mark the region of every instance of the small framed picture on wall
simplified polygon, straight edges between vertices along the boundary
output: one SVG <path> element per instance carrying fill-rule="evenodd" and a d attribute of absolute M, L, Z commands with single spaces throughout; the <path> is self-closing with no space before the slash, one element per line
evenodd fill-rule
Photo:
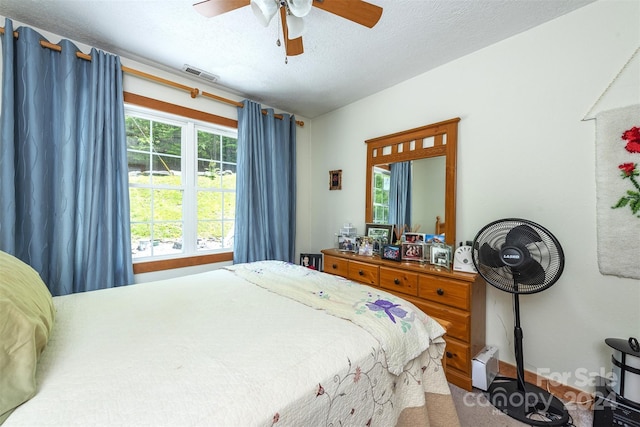
<path fill-rule="evenodd" d="M 342 180 L 342 170 L 333 170 L 329 172 L 330 177 L 330 181 L 329 190 L 341 190 Z"/>

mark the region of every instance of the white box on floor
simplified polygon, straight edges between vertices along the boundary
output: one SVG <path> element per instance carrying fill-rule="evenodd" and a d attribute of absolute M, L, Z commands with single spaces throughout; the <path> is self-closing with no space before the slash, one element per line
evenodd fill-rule
<path fill-rule="evenodd" d="M 497 375 L 498 371 L 498 363 L 499 355 L 498 348 L 494 346 L 486 346 L 472 359 L 472 383 L 473 387 L 486 391 L 491 383 Z"/>

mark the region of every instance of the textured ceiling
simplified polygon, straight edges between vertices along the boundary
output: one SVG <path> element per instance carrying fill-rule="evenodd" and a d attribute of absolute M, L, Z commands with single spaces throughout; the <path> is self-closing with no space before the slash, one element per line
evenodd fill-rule
<path fill-rule="evenodd" d="M 284 49 L 276 45 L 279 30 L 277 18 L 266 28 L 258 24 L 249 6 L 216 17 L 206 18 L 193 9 L 191 0 L 110 0 L 0 0 L 0 15 L 106 51 L 180 73 L 185 63 L 220 77 L 217 86 L 225 90 L 304 117 L 312 118 L 350 103 L 477 50 L 543 23 L 590 3 L 595 0 L 369 0 L 385 10 L 375 28 L 369 29 L 316 8 L 305 18 L 304 54 L 285 59 Z M 199 79 L 198 87 L 205 87 Z"/>

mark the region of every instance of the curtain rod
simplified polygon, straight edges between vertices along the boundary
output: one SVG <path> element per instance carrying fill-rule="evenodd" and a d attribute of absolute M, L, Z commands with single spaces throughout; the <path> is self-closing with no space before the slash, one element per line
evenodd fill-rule
<path fill-rule="evenodd" d="M 191 98 L 196 98 L 200 94 L 205 97 L 234 106 L 243 108 L 245 106 L 240 102 L 228 99 L 208 92 L 202 91 L 195 87 L 191 87 L 144 72 L 122 65 L 121 67 L 123 72 L 147 79 L 183 90 L 184 90 L 190 93 Z M 53 50 L 60 52 L 62 51 L 62 47 L 58 45 L 42 40 L 40 42 L 41 46 Z M 91 61 L 92 59 L 90 55 L 80 52 L 76 52 L 76 57 L 86 60 Z M 304 125 L 304 121 L 295 120 L 297 125 L 303 127 Z M 279 114 L 274 114 L 274 117 L 278 119 L 283 119 L 283 115 Z M 5 28 L 0 26 L 0 34 L 5 34 Z M 13 36 L 17 39 L 19 35 L 17 31 L 13 31 Z M 263 115 L 267 114 L 266 110 L 262 110 Z"/>

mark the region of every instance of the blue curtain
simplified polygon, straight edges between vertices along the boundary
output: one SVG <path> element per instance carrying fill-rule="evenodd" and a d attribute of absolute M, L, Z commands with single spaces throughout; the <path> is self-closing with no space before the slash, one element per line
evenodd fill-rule
<path fill-rule="evenodd" d="M 405 225 L 411 227 L 411 161 L 392 163 L 390 166 L 390 181 L 389 204 L 389 224 L 400 225 Z"/>
<path fill-rule="evenodd" d="M 236 217 L 234 243 L 234 262 L 238 263 L 265 260 L 278 260 L 294 262 L 295 250 L 296 203 L 296 125 L 294 116 L 283 114 L 283 120 L 274 118 L 273 110 L 268 109 L 267 114 L 263 116 L 260 104 L 245 99 L 242 107 L 238 107 L 238 128 L 236 208 Z"/>
<path fill-rule="evenodd" d="M 0 115 L 0 249 L 18 257 L 38 271 L 54 296 L 133 283 L 130 236 L 127 161 L 121 64 L 118 57 L 91 49 L 92 61 L 77 58 L 77 47 L 67 40 L 60 41 L 61 52 L 43 48 L 39 42 L 45 39 L 31 28 L 18 28 L 19 38 L 13 38 L 13 21 L 6 19 L 3 38 L 2 109 Z"/>

